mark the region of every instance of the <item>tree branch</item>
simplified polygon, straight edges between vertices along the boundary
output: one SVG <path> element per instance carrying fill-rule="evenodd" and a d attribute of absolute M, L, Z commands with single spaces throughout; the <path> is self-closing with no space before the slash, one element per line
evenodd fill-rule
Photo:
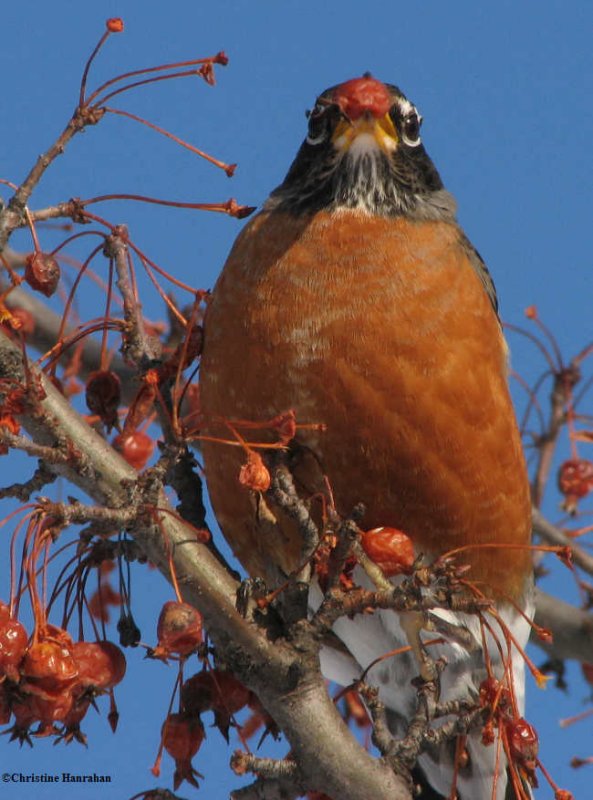
<path fill-rule="evenodd" d="M 564 547 L 569 547 L 572 553 L 572 560 L 574 564 L 589 574 L 593 576 L 593 558 L 575 543 L 574 539 L 568 536 L 560 529 L 555 526 L 546 519 L 538 509 L 533 508 L 532 513 L 532 517 L 533 531 L 539 535 L 546 543 Z"/>
<path fill-rule="evenodd" d="M 77 108 L 73 116 L 55 142 L 50 146 L 46 152 L 40 155 L 24 181 L 19 187 L 0 216 L 0 253 L 3 249 L 13 230 L 21 225 L 25 208 L 34 189 L 49 166 L 64 150 L 69 141 L 88 124 L 95 124 L 99 118 L 96 111 L 94 117 L 87 110 Z"/>
<path fill-rule="evenodd" d="M 551 631 L 553 642 L 545 642 L 539 639 L 536 635 L 532 635 L 531 641 L 539 646 L 550 656 L 557 659 L 574 659 L 582 662 L 593 663 L 593 615 L 546 593 L 536 588 L 536 608 L 535 623 Z"/>

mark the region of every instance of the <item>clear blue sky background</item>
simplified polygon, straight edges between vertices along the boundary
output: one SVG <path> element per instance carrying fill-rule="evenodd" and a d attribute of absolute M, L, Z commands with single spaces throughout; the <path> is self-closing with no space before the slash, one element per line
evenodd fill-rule
<path fill-rule="evenodd" d="M 78 196 L 130 192 L 189 201 L 217 201 L 231 197 L 258 206 L 283 176 L 305 132 L 304 112 L 322 89 L 370 69 L 377 77 L 399 84 L 424 114 L 424 141 L 445 182 L 458 199 L 461 222 L 489 265 L 499 290 L 503 318 L 521 324 L 523 308 L 534 302 L 569 356 L 591 338 L 592 265 L 591 254 L 593 79 L 592 50 L 593 6 L 586 2 L 501 0 L 494 4 L 432 0 L 416 3 L 341 0 L 337 2 L 247 0 L 200 2 L 76 2 L 58 1 L 2 4 L 0 176 L 19 182 L 37 155 L 51 143 L 75 106 L 82 65 L 100 35 L 106 16 L 122 15 L 126 22 L 125 34 L 111 39 L 92 71 L 90 85 L 129 69 L 227 50 L 231 63 L 218 72 L 218 86 L 213 89 L 196 80 L 165 83 L 117 100 L 119 106 L 144 116 L 239 167 L 233 180 L 182 149 L 125 119 L 111 118 L 77 138 L 49 172 L 34 197 L 33 208 Z M 32 752 L 0 739 L 0 771 L 80 771 L 112 774 L 112 790 L 64 785 L 5 786 L 0 797 L 45 800 L 123 798 L 156 784 L 147 770 L 155 753 L 175 670 L 141 660 L 141 652 L 129 653 L 129 678 L 119 697 L 122 717 L 115 737 L 107 729 L 105 716 L 88 715 L 89 750 L 39 741 Z M 113 222 L 127 222 L 136 241 L 152 258 L 189 283 L 210 288 L 242 223 L 223 216 L 120 203 L 95 208 Z M 559 782 L 581 798 L 591 797 L 592 771 L 573 772 L 568 765 L 571 755 L 590 755 L 592 720 L 562 732 L 557 718 L 578 712 L 588 691 L 573 667 L 566 697 L 551 687 L 543 694 L 530 687 L 528 714 L 541 731 L 543 760 Z M 227 773 L 229 751 L 214 730 L 195 763 L 206 776 L 202 796 L 218 800 L 240 782 Z M 135 602 L 145 610 L 144 640 L 154 641 L 152 622 L 170 593 L 159 578 L 134 567 Z M 532 350 L 513 338 L 513 366 L 529 378 L 541 367 Z M 0 461 L 0 483 L 12 481 L 20 461 Z M 95 289 L 80 298 L 90 317 L 98 313 Z M 147 295 L 146 312 L 154 318 L 163 317 L 159 303 Z M 560 577 L 558 585 L 574 600 L 572 583 Z M 46 230 L 43 243 L 53 247 L 59 234 Z M 551 517 L 558 517 L 556 498 L 548 508 Z M 192 787 L 182 788 L 181 797 L 194 796 Z M 23 235 L 14 244 L 29 249 Z M 161 785 L 171 777 L 167 763 Z M 547 787 L 537 797 L 552 797 Z"/>

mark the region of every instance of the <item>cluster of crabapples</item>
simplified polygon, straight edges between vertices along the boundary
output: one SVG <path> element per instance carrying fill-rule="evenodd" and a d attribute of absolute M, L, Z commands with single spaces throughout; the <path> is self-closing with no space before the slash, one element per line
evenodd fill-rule
<path fill-rule="evenodd" d="M 480 686 L 480 702 L 489 712 L 482 731 L 482 743 L 487 746 L 493 745 L 496 739 L 495 729 L 499 734 L 499 740 L 506 753 L 510 767 L 510 775 L 513 783 L 518 783 L 524 779 L 533 787 L 537 787 L 536 768 L 539 743 L 537 733 L 533 726 L 517 714 L 512 692 L 492 675 L 483 681 Z"/>
<path fill-rule="evenodd" d="M 202 716 L 206 712 L 213 712 L 214 724 L 227 740 L 231 724 L 236 726 L 243 741 L 250 737 L 263 723 L 267 730 L 275 731 L 274 723 L 267 715 L 256 696 L 239 681 L 230 671 L 205 665 L 202 670 L 181 682 L 178 710 L 168 714 L 162 726 L 161 735 L 162 746 L 175 761 L 174 784 L 176 790 L 184 780 L 197 787 L 197 778 L 202 777 L 193 767 L 192 762 L 206 736 Z M 184 662 L 188 657 L 201 650 L 203 639 L 201 616 L 197 610 L 188 604 L 177 601 L 168 601 L 163 607 L 157 625 L 158 645 L 150 653 L 151 657 L 166 660 L 171 658 Z M 235 724 L 234 715 L 245 708 L 251 709 L 252 717 L 240 728 Z M 156 775 L 160 775 L 160 755 L 152 771 Z"/>
<path fill-rule="evenodd" d="M 0 724 L 8 725 L 13 717 L 14 722 L 10 731 L 11 739 L 31 743 L 31 737 L 55 736 L 68 742 L 75 739 L 85 744 L 85 738 L 80 729 L 80 724 L 97 695 L 111 692 L 124 676 L 126 669 L 125 656 L 118 646 L 109 641 L 74 641 L 65 629 L 47 623 L 37 627 L 30 637 L 21 621 L 14 617 L 9 606 L 0 601 Z M 111 725 L 116 725 L 116 714 L 112 705 Z"/>
<path fill-rule="evenodd" d="M 53 736 L 58 741 L 87 743 L 79 725 L 98 695 L 111 695 L 110 725 L 115 729 L 117 718 L 112 689 L 124 678 L 127 661 L 121 649 L 110 641 L 75 641 L 65 629 L 48 623 L 38 625 L 31 636 L 6 603 L 0 603 L 0 725 L 12 724 L 8 731 L 12 740 L 32 744 L 32 738 Z M 255 696 L 228 671 L 207 667 L 182 682 L 179 697 L 179 710 L 168 714 L 162 726 L 162 746 L 175 761 L 175 789 L 184 779 L 196 786 L 198 774 L 191 763 L 206 736 L 201 716 L 206 711 L 213 712 L 215 725 L 226 738 L 236 713 L 247 706 L 253 711 L 251 721 L 242 729 L 248 737 L 263 723 L 273 730 L 273 725 Z M 157 625 L 158 645 L 148 653 L 153 658 L 185 662 L 188 657 L 199 651 L 203 644 L 202 618 L 197 610 L 184 602 L 170 601 L 164 604 Z"/>
<path fill-rule="evenodd" d="M 234 724 L 244 742 L 263 724 L 267 731 L 275 732 L 275 725 L 256 696 L 249 690 L 229 671 L 218 668 L 205 668 L 182 682 L 179 697 L 179 707 L 177 711 L 169 713 L 162 726 L 162 746 L 175 761 L 174 786 L 175 790 L 184 780 L 197 787 L 197 778 L 202 777 L 193 767 L 192 760 L 197 753 L 205 737 L 205 730 L 201 718 L 203 713 L 209 711 L 214 714 L 214 724 L 227 740 L 230 726 Z M 199 612 L 190 605 L 176 601 L 168 601 L 163 608 L 157 625 L 158 645 L 150 654 L 154 658 L 184 660 L 200 649 L 202 638 L 202 622 Z M 368 556 L 378 564 L 388 576 L 410 571 L 414 562 L 413 547 L 410 538 L 396 529 L 384 527 L 362 533 L 361 543 Z M 240 727 L 234 722 L 234 715 L 246 707 L 252 711 L 250 719 Z M 327 570 L 327 560 L 319 559 L 315 566 L 321 583 Z M 160 758 L 152 770 L 157 776 L 160 771 Z M 350 582 L 347 573 L 343 573 L 341 582 L 346 585 Z"/>

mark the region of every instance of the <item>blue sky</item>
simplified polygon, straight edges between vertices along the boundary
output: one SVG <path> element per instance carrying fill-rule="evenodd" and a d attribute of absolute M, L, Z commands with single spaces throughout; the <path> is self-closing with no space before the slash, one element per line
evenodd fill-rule
<path fill-rule="evenodd" d="M 127 31 L 110 39 L 91 73 L 90 86 L 128 69 L 226 51 L 230 60 L 214 89 L 196 80 L 169 82 L 118 99 L 120 107 L 146 117 L 238 167 L 233 179 L 155 134 L 123 118 L 109 118 L 79 137 L 51 168 L 30 204 L 35 208 L 76 196 L 129 192 L 179 200 L 212 202 L 233 196 L 243 203 L 259 205 L 283 177 L 305 132 L 304 112 L 324 88 L 368 70 L 381 79 L 400 85 L 424 116 L 423 139 L 446 184 L 458 200 L 460 221 L 490 267 L 500 295 L 502 316 L 522 325 L 524 307 L 535 303 L 569 357 L 591 338 L 592 271 L 590 238 L 593 191 L 590 141 L 593 131 L 593 67 L 591 51 L 593 5 L 559 0 L 485 3 L 426 0 L 421 3 L 244 0 L 163 4 L 157 1 L 82 3 L 55 0 L 51 3 L 6 4 L 2 11 L 1 75 L 4 113 L 0 116 L 0 176 L 18 182 L 65 124 L 75 105 L 82 66 L 102 31 L 106 16 L 123 16 Z M 105 719 L 87 726 L 91 741 L 88 751 L 39 742 L 32 753 L 0 739 L 0 770 L 59 770 L 109 772 L 114 778 L 113 796 L 125 797 L 154 784 L 149 772 L 174 670 L 141 661 L 141 653 L 132 653 L 128 688 L 120 693 L 122 718 L 116 737 L 107 732 Z M 183 280 L 210 288 L 242 223 L 220 215 L 119 203 L 94 208 L 113 222 L 127 222 L 134 240 L 156 261 Z M 543 759 L 558 781 L 581 797 L 589 796 L 591 772 L 570 770 L 571 755 L 590 755 L 591 721 L 561 732 L 557 718 L 578 712 L 588 689 L 572 668 L 569 694 L 530 692 L 530 714 L 541 732 Z M 196 764 L 207 776 L 202 796 L 223 799 L 238 781 L 227 774 L 229 751 L 213 731 Z M 152 640 L 151 622 L 169 593 L 154 584 L 160 580 L 136 567 L 136 598 L 147 620 L 144 639 Z M 42 799 L 106 797 L 104 790 L 45 785 L 34 790 Z M 532 349 L 512 338 L 513 366 L 529 378 L 539 371 Z M 0 462 L 0 483 L 9 482 L 22 460 Z M 155 295 L 146 294 L 145 309 L 155 319 L 163 316 Z M 83 310 L 96 312 L 97 293 L 89 290 L 80 297 Z M 32 787 L 14 785 L 10 800 L 33 797 Z M 59 233 L 42 231 L 43 243 L 54 247 Z M 558 585 L 574 598 L 570 582 L 560 578 Z M 19 236 L 14 245 L 28 250 L 27 237 Z M 559 515 L 554 500 L 547 509 L 552 517 Z M 537 797 L 552 797 L 544 787 Z"/>

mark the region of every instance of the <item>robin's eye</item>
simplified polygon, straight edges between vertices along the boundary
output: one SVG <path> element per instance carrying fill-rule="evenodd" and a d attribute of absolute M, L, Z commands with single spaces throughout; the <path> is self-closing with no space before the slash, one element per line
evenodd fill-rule
<path fill-rule="evenodd" d="M 420 128 L 422 119 L 415 110 L 402 119 L 401 128 L 403 141 L 408 145 L 414 147 L 418 146 L 420 143 Z"/>
<path fill-rule="evenodd" d="M 328 138 L 329 124 L 329 109 L 327 105 L 318 104 L 307 114 L 309 121 L 308 133 L 306 141 L 309 145 L 317 145 L 322 143 Z"/>

